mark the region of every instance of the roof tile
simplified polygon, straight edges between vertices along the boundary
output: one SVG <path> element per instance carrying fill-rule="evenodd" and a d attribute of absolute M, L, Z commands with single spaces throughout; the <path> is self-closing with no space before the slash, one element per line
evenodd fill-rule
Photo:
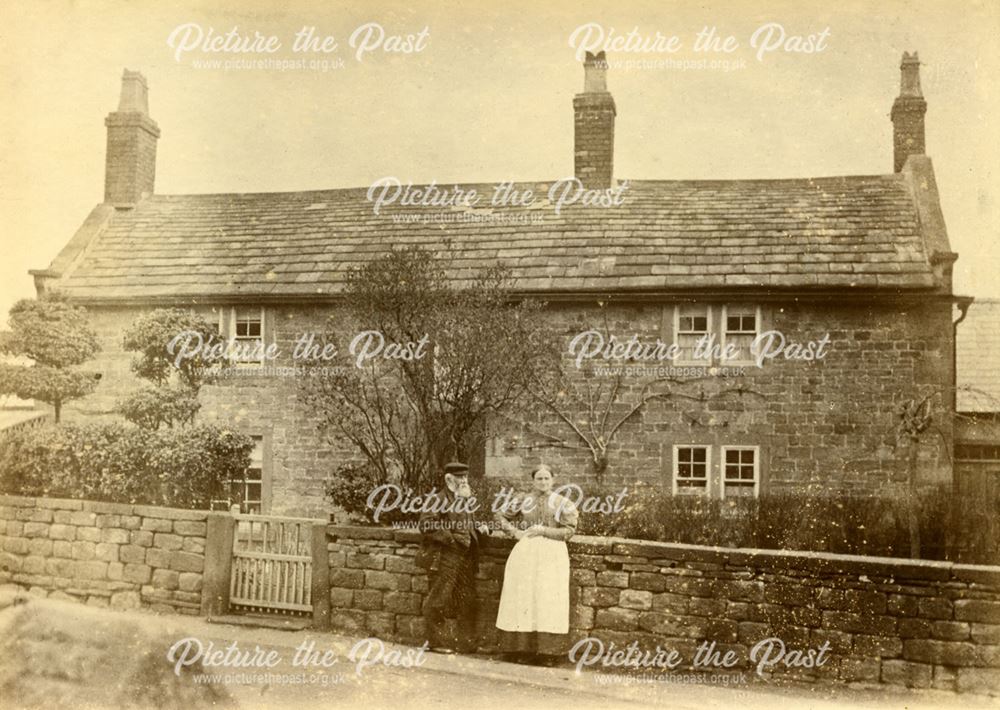
<path fill-rule="evenodd" d="M 787 180 L 717 181 L 632 181 L 622 206 L 610 208 L 566 206 L 559 215 L 550 207 L 455 210 L 391 205 L 376 216 L 362 189 L 281 193 L 152 196 L 131 210 L 117 212 L 56 286 L 79 298 L 160 298 L 180 294 L 210 297 L 229 294 L 330 295 L 343 289 L 346 272 L 400 245 L 421 245 L 454 260 L 450 275 L 458 282 L 470 278 L 476 269 L 496 262 L 510 267 L 521 290 L 690 288 L 728 286 L 928 288 L 934 283 L 919 227 L 916 208 L 902 175 Z M 544 196 L 549 184 L 519 184 Z M 488 186 L 465 185 L 489 196 Z"/>

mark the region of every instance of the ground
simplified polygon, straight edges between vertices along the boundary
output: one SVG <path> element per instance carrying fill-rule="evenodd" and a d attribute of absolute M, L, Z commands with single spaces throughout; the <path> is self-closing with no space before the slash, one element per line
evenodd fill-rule
<path fill-rule="evenodd" d="M 827 709 L 840 708 L 904 708 L 911 709 L 1000 707 L 1000 700 L 945 692 L 774 685 L 763 681 L 737 687 L 677 682 L 622 685 L 620 677 L 569 668 L 546 668 L 513 664 L 486 657 L 422 654 L 405 646 L 309 630 L 288 630 L 216 623 L 188 616 L 161 615 L 140 611 L 108 611 L 37 598 L 27 603 L 34 610 L 27 622 L 12 622 L 11 614 L 22 613 L 26 607 L 0 603 L 0 627 L 26 637 L 18 640 L 6 634 L 7 669 L 19 668 L 17 681 L 0 683 L 13 700 L 25 693 L 52 700 L 45 687 L 74 691 L 74 698 L 94 697 L 85 684 L 120 685 L 134 678 L 150 678 L 160 695 L 159 707 L 167 707 L 167 695 L 183 701 L 182 707 L 211 707 L 220 694 L 191 686 L 211 683 L 216 691 L 225 688 L 240 708 L 434 708 L 533 708 L 577 710 L 620 708 L 666 708 L 688 710 L 736 706 L 743 710 L 761 710 L 779 707 Z M 201 667 L 193 652 L 197 648 L 222 655 L 233 643 L 242 654 L 274 652 L 276 665 L 265 667 Z M 335 661 L 330 667 L 293 665 L 297 648 L 315 652 L 317 662 L 327 650 Z M 91 670 L 68 675 L 58 667 L 74 657 L 89 656 Z M 108 639 L 129 639 L 128 656 L 107 657 Z M 186 647 L 191 662 L 177 678 L 172 672 L 176 664 L 183 664 Z M 130 673 L 132 665 L 143 669 L 141 676 Z M 359 657 L 370 660 L 367 667 L 358 664 Z M 381 659 L 399 661 L 387 666 Z"/>
<path fill-rule="evenodd" d="M 272 686 L 268 689 L 241 687 L 230 688 L 241 707 L 254 708 L 390 708 L 397 710 L 413 708 L 543 708 L 547 710 L 608 710 L 612 708 L 668 708 L 672 710 L 705 710 L 709 708 L 738 708 L 742 710 L 772 710 L 778 707 L 803 709 L 868 708 L 927 710 L 951 707 L 973 708 L 1000 707 L 1000 701 L 956 695 L 939 691 L 863 691 L 822 688 L 779 688 L 760 685 L 740 689 L 715 686 L 658 683 L 627 687 L 597 682 L 597 674 L 576 675 L 574 670 L 534 668 L 481 658 L 429 655 L 421 668 L 382 668 L 366 670 L 362 678 L 352 677 L 353 669 L 348 668 L 344 683 L 328 687 Z M 281 635 L 266 643 L 293 646 L 303 632 L 294 635 L 275 631 Z M 341 637 L 336 640 L 346 650 L 355 640 Z M 226 629 L 216 637 L 231 640 L 237 636 Z M 287 665 L 284 672 L 294 672 Z"/>

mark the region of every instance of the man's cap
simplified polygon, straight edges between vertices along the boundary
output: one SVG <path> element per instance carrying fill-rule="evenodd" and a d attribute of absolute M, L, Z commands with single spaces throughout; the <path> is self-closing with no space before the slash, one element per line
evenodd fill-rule
<path fill-rule="evenodd" d="M 444 469 L 445 473 L 455 475 L 468 475 L 469 468 L 466 464 L 456 461 L 451 461 L 445 465 Z"/>

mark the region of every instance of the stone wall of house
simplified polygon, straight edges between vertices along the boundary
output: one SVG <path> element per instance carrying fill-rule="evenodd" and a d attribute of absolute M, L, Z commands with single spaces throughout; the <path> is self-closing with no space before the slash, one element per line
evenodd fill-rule
<path fill-rule="evenodd" d="M 629 480 L 670 481 L 674 445 L 710 444 L 714 474 L 718 476 L 722 445 L 760 446 L 762 490 L 834 487 L 864 493 L 906 480 L 907 450 L 898 448 L 897 431 L 899 404 L 934 392 L 934 426 L 919 445 L 918 467 L 921 483 L 951 482 L 952 421 L 950 416 L 951 332 L 949 308 L 935 302 L 906 306 L 885 302 L 857 304 L 790 301 L 761 304 L 763 330 L 778 330 L 790 341 L 817 341 L 828 333 L 830 341 L 825 359 L 813 361 L 771 359 L 762 368 L 748 367 L 734 375 L 678 377 L 685 382 L 667 382 L 668 398 L 650 400 L 608 443 L 609 466 L 602 479 L 615 487 Z M 591 453 L 554 414 L 543 414 L 514 435 L 502 437 L 497 451 L 509 470 L 525 473 L 542 461 L 551 464 L 562 481 L 594 480 Z M 555 328 L 567 340 L 584 329 L 605 327 L 625 339 L 635 332 L 641 342 L 672 341 L 671 306 L 652 304 L 585 310 L 565 306 L 549 309 Z M 619 385 L 619 402 L 610 410 L 610 423 L 627 413 L 652 377 L 625 375 Z M 614 384 L 612 377 L 597 378 L 588 385 L 607 393 Z M 586 410 L 586 385 L 576 390 L 580 402 L 573 414 L 579 418 Z"/>
<path fill-rule="evenodd" d="M 778 358 L 729 376 L 707 374 L 664 384 L 671 396 L 650 401 L 609 439 L 604 483 L 616 486 L 633 479 L 670 483 L 674 444 L 711 445 L 713 475 L 718 478 L 721 445 L 760 446 L 761 489 L 832 487 L 868 492 L 905 479 L 908 453 L 897 448 L 897 410 L 903 401 L 934 393 L 935 420 L 920 446 L 918 463 L 922 482 L 951 481 L 952 418 L 945 414 L 950 400 L 952 334 L 950 305 L 929 299 L 923 303 L 810 301 L 791 299 L 762 304 L 762 328 L 780 330 L 790 341 L 815 341 L 829 333 L 828 355 L 822 360 L 809 362 Z M 333 307 L 285 305 L 266 308 L 265 335 L 283 354 L 273 365 L 286 369 L 284 376 L 230 377 L 203 389 L 201 418 L 263 437 L 266 446 L 267 496 L 271 513 L 323 517 L 331 506 L 324 498 L 325 485 L 340 464 L 354 456 L 349 445 L 330 442 L 318 429 L 320 418 L 298 399 L 305 378 L 293 372 L 292 350 L 300 334 L 321 331 Z M 555 413 L 539 412 L 506 427 L 487 445 L 487 457 L 475 467 L 493 474 L 520 476 L 541 461 L 549 463 L 563 482 L 596 482 L 591 451 Z M 546 326 L 568 342 L 576 334 L 596 327 L 625 339 L 635 333 L 642 342 L 672 341 L 672 304 L 595 302 L 552 304 L 545 312 Z M 128 369 L 131 354 L 121 351 L 121 331 L 142 312 L 134 308 L 91 307 L 90 311 L 104 349 L 92 367 L 104 373 L 96 393 L 65 408 L 66 420 L 112 415 L 116 399 L 141 384 Z M 610 423 L 629 411 L 655 374 L 624 374 L 617 383 L 618 397 L 609 410 Z M 605 394 L 616 388 L 615 375 L 604 374 L 590 382 Z M 197 306 L 212 323 L 220 317 L 217 308 Z M 569 412 L 575 419 L 585 412 L 580 403 Z M 350 366 L 350 359 L 343 357 L 330 364 Z M 577 395 L 586 392 L 577 377 Z"/>
<path fill-rule="evenodd" d="M 1000 568 L 814 553 L 710 548 L 687 545 L 579 537 L 571 541 L 571 642 L 593 636 L 620 649 L 635 641 L 643 650 L 676 649 L 689 664 L 701 642 L 715 642 L 718 652 L 733 651 L 739 662 L 732 670 L 754 674 L 754 664 L 748 662 L 755 643 L 778 636 L 788 649 L 816 649 L 828 643 L 827 661 L 820 668 L 787 668 L 780 664 L 770 669 L 771 676 L 813 682 L 884 684 L 1000 695 Z M 421 609 L 428 586 L 427 575 L 413 563 L 420 540 L 414 531 L 333 526 L 329 528 L 331 626 L 335 630 L 419 644 L 425 637 Z M 494 624 L 510 540 L 491 538 L 484 545 L 477 582 L 482 650 L 493 651 L 498 645 Z"/>
<path fill-rule="evenodd" d="M 350 450 L 333 446 L 318 432 L 319 418 L 297 397 L 303 378 L 290 375 L 269 377 L 232 376 L 202 388 L 199 418 L 203 421 L 231 427 L 263 439 L 265 452 L 265 501 L 270 503 L 270 513 L 306 517 L 325 517 L 330 507 L 324 496 L 325 485 L 340 462 L 350 458 Z M 96 391 L 84 399 L 70 403 L 64 408 L 64 421 L 78 421 L 113 418 L 116 401 L 143 384 L 129 369 L 133 353 L 122 351 L 122 332 L 144 312 L 140 308 L 89 308 L 91 321 L 100 339 L 102 351 L 88 367 L 103 374 Z M 321 332 L 329 311 L 325 309 L 286 307 L 267 310 L 265 334 L 274 337 L 283 355 L 274 365 L 289 368 L 295 339 L 300 332 Z M 210 307 L 195 308 L 211 322 L 218 322 L 219 311 Z"/>
<path fill-rule="evenodd" d="M 159 611 L 193 614 L 200 612 L 202 583 L 205 564 L 206 522 L 208 512 L 77 500 L 0 496 L 0 584 L 12 583 L 52 598 L 72 598 L 92 605 L 123 609 L 146 607 Z"/>

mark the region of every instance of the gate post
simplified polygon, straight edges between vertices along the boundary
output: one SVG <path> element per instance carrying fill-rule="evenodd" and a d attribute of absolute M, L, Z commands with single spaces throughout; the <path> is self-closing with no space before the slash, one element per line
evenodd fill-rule
<path fill-rule="evenodd" d="M 313 621 L 312 628 L 318 630 L 328 630 L 330 621 L 330 607 L 329 560 L 326 523 L 311 524 L 311 541 L 312 575 L 311 597 L 313 609 Z"/>
<path fill-rule="evenodd" d="M 207 530 L 205 548 L 205 560 L 201 604 L 201 612 L 203 616 L 219 616 L 228 613 L 233 551 L 234 535 L 236 520 L 228 513 L 210 512 L 207 517 Z"/>

